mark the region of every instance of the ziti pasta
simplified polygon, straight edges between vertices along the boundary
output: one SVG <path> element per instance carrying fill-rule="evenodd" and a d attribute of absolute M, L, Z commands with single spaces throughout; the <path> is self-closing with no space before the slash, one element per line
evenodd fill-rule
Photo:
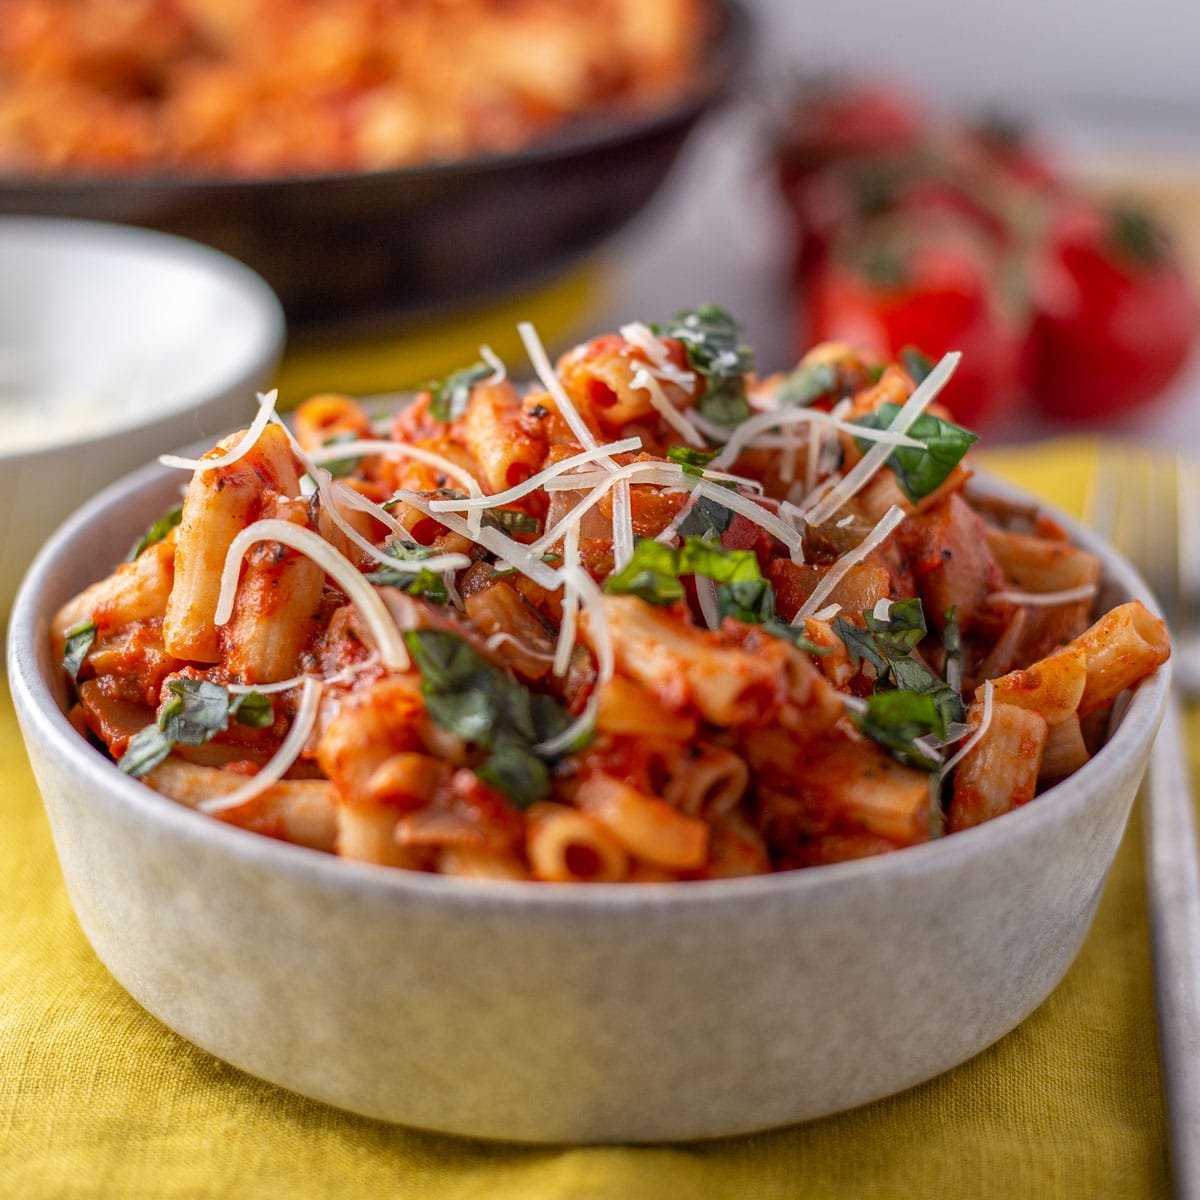
<path fill-rule="evenodd" d="M 72 721 L 126 771 L 174 800 L 244 828 L 350 858 L 421 871 L 553 882 L 698 879 L 791 869 L 890 851 L 970 827 L 1024 804 L 1094 754 L 1114 698 L 1160 666 L 1169 652 L 1164 624 L 1135 600 L 1095 618 L 1100 564 L 1035 509 L 972 499 L 966 454 L 975 437 L 948 420 L 935 401 L 958 360 L 880 362 L 840 345 L 817 346 L 792 372 L 758 379 L 735 321 L 710 305 L 656 327 L 636 323 L 572 349 L 552 365 L 530 327 L 521 327 L 538 384 L 518 389 L 490 350 L 383 420 L 346 396 L 320 395 L 300 406 L 289 429 L 265 396 L 254 423 L 195 460 L 164 458 L 189 476 L 180 508 L 163 516 L 121 565 L 58 612 L 51 632 L 74 690 Z"/>

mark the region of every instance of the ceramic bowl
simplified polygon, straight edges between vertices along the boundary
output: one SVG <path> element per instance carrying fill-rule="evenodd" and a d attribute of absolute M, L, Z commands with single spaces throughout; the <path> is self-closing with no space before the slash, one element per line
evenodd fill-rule
<path fill-rule="evenodd" d="M 1168 694 L 1165 669 L 1137 688 L 1105 747 L 1075 775 L 1028 805 L 983 826 L 887 856 L 750 879 L 643 885 L 566 885 L 467 881 L 345 862 L 230 827 L 172 803 L 108 765 L 67 723 L 46 641 L 49 618 L 63 601 L 111 567 L 133 536 L 178 494 L 178 475 L 149 467 L 113 487 L 67 522 L 41 553 L 22 586 L 8 639 L 10 683 L 75 910 L 99 957 L 136 1000 L 182 1036 L 244 1070 L 297 1092 L 371 1117 L 457 1134 L 524 1141 L 649 1142 L 738 1134 L 818 1117 L 897 1092 L 955 1066 L 1003 1036 L 1036 1008 L 1062 978 L 1088 931 Z M 1077 528 L 1077 540 L 1104 560 L 1104 604 L 1148 593 L 1129 565 Z"/>
<path fill-rule="evenodd" d="M 633 115 L 606 114 L 583 119 L 522 150 L 386 170 L 241 179 L 159 176 L 58 179 L 0 176 L 0 213 L 33 213 L 112 220 L 164 230 L 210 244 L 253 266 L 278 293 L 292 322 L 324 323 L 384 313 L 417 317 L 547 281 L 598 248 L 639 213 L 663 184 L 696 123 L 731 93 L 747 51 L 751 21 L 736 0 L 716 0 L 716 27 L 689 89 L 659 109 Z"/>
<path fill-rule="evenodd" d="M 0 510 L 5 516 L 0 542 L 0 620 L 7 613 L 20 575 L 46 537 L 67 516 L 101 488 L 168 447 L 223 432 L 239 420 L 257 389 L 267 386 L 283 347 L 284 325 L 279 302 L 258 275 L 221 253 L 171 236 L 107 224 L 36 218 L 0 218 Z"/>

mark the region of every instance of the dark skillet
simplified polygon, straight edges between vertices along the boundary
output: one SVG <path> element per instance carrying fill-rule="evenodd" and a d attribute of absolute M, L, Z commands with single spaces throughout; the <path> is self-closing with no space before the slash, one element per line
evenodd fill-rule
<path fill-rule="evenodd" d="M 210 244 L 251 265 L 276 290 L 292 323 L 322 322 L 380 312 L 437 311 L 549 277 L 591 252 L 635 215 L 658 189 L 698 118 L 729 93 L 746 47 L 749 20 L 734 0 L 719 0 L 720 23 L 692 89 L 669 108 L 650 115 L 588 120 L 519 153 L 479 157 L 382 172 L 295 176 L 248 180 L 147 177 L 66 179 L 0 178 L 0 214 L 43 214 L 118 221 L 167 231 Z"/>

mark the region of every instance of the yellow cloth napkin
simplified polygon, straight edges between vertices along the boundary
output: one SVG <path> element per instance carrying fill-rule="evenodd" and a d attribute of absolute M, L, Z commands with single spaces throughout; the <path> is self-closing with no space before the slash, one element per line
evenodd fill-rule
<path fill-rule="evenodd" d="M 258 1082 L 182 1041 L 131 1001 L 92 955 L 71 913 L 7 696 L 0 722 L 0 1196 L 34 1200 L 53 1197 L 420 1197 L 432 1200 L 585 1200 L 674 1197 L 767 1200 L 842 1198 L 1001 1198 L 1162 1197 L 1170 1194 L 1165 1125 L 1160 1096 L 1137 809 L 1090 934 L 1064 982 L 1022 1026 L 973 1060 L 929 1083 L 850 1113 L 760 1135 L 683 1146 L 536 1148 L 479 1143 L 418 1132 L 351 1116 Z M 1069 443 L 991 456 L 993 467 L 1066 509 L 1080 510 L 1095 452 L 1094 444 Z"/>

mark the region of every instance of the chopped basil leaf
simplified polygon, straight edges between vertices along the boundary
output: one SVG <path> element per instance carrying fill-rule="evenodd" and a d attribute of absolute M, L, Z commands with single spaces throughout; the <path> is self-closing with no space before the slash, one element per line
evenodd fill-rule
<path fill-rule="evenodd" d="M 868 629 L 875 635 L 875 640 L 886 657 L 890 659 L 902 657 L 911 653 L 928 631 L 921 602 L 918 598 L 897 600 L 890 605 L 886 618 L 878 618 L 870 611 L 863 613 Z"/>
<path fill-rule="evenodd" d="M 231 715 L 244 725 L 261 728 L 274 724 L 274 711 L 270 699 L 255 691 L 231 696 L 225 687 L 210 681 L 184 678 L 169 681 L 167 686 L 173 697 L 160 711 L 156 722 L 143 729 L 131 739 L 119 764 L 121 771 L 138 778 L 163 761 L 176 744 L 202 745 L 227 728 Z"/>
<path fill-rule="evenodd" d="M 667 449 L 667 456 L 670 461 L 679 464 L 686 473 L 697 476 L 702 476 L 704 468 L 720 453 L 719 449 L 705 450 L 687 446 L 672 446 Z"/>
<path fill-rule="evenodd" d="M 67 632 L 65 640 L 62 667 L 73 681 L 77 680 L 79 671 L 85 658 L 95 643 L 97 630 L 94 622 L 89 621 L 75 626 Z"/>
<path fill-rule="evenodd" d="M 230 713 L 240 725 L 254 728 L 270 728 L 274 723 L 275 717 L 273 704 L 269 697 L 257 692 L 239 694 L 232 699 L 230 705 Z"/>
<path fill-rule="evenodd" d="M 143 535 L 133 545 L 127 555 L 125 561 L 134 561 L 146 548 L 163 540 L 173 528 L 179 525 L 182 515 L 182 504 L 170 509 L 161 517 L 149 526 Z"/>
<path fill-rule="evenodd" d="M 614 594 L 633 594 L 653 604 L 666 605 L 681 599 L 685 593 L 680 576 L 701 575 L 720 583 L 762 581 L 757 562 L 751 550 L 727 551 L 700 537 L 686 536 L 682 547 L 674 548 L 650 539 L 639 539 L 630 562 L 620 571 L 609 576 L 605 583 L 605 590 Z"/>
<path fill-rule="evenodd" d="M 839 372 L 833 363 L 817 363 L 796 368 L 775 390 L 775 398 L 779 403 L 798 407 L 807 407 L 817 400 L 841 392 Z"/>
<path fill-rule="evenodd" d="M 957 617 L 956 607 L 952 606 L 943 613 L 944 626 L 942 634 L 942 640 L 945 653 L 944 673 L 948 683 L 956 687 L 961 680 L 963 655 L 960 626 Z"/>
<path fill-rule="evenodd" d="M 686 537 L 694 536 L 702 537 L 710 533 L 721 534 L 727 531 L 733 520 L 732 510 L 707 496 L 702 495 L 697 498 L 692 508 L 679 526 L 679 533 Z"/>
<path fill-rule="evenodd" d="M 481 524 L 496 527 L 509 533 L 538 533 L 541 527 L 538 518 L 516 509 L 498 508 L 484 511 Z"/>
<path fill-rule="evenodd" d="M 895 448 L 887 460 L 901 489 L 910 500 L 916 501 L 934 491 L 948 476 L 977 439 L 977 435 L 951 422 L 926 412 L 919 415 L 906 432 L 909 436 L 923 443 L 923 448 L 902 446 Z M 868 428 L 889 430 L 901 406 L 886 402 L 872 412 L 856 419 L 855 423 Z M 873 444 L 865 439 L 857 439 L 859 449 L 865 452 Z"/>
<path fill-rule="evenodd" d="M 877 690 L 868 700 L 865 712 L 851 714 L 856 724 L 866 735 L 910 765 L 933 771 L 938 768 L 940 762 L 920 752 L 913 744 L 915 739 L 931 734 L 940 739 L 945 736 L 947 724 L 943 713 L 931 695 L 901 690 Z"/>
<path fill-rule="evenodd" d="M 524 800 L 525 797 L 542 797 L 548 793 L 550 785 L 550 771 L 546 764 L 526 746 L 515 740 L 503 738 L 498 740 L 488 757 L 476 770 L 477 776 L 490 786 L 498 790 L 523 807 L 532 802 Z"/>
<path fill-rule="evenodd" d="M 633 595 L 656 605 L 671 604 L 683 598 L 685 591 L 680 578 L 681 570 L 678 550 L 650 539 L 639 539 L 629 562 L 621 571 L 610 574 L 604 584 L 604 589 L 611 594 Z"/>
<path fill-rule="evenodd" d="M 910 345 L 905 347 L 900 351 L 899 362 L 914 384 L 920 384 L 932 371 L 936 364 L 930 357 L 915 347 Z"/>
<path fill-rule="evenodd" d="M 471 366 L 454 372 L 440 382 L 432 382 L 426 386 L 431 393 L 429 408 L 430 415 L 443 422 L 451 422 L 463 416 L 469 403 L 472 388 L 493 373 L 493 369 L 480 361 Z"/>
<path fill-rule="evenodd" d="M 395 568 L 385 565 L 363 576 L 371 583 L 377 586 L 392 586 L 416 597 L 423 597 L 436 604 L 448 603 L 449 592 L 444 579 L 434 571 L 424 568 L 414 571 Z M 419 562 L 440 553 L 437 549 L 394 538 L 385 543 L 384 550 L 388 555 L 402 562 Z"/>
<path fill-rule="evenodd" d="M 753 367 L 752 350 L 744 343 L 739 323 L 718 305 L 708 304 L 694 310 L 679 312 L 672 322 L 664 326 L 652 326 L 656 334 L 678 340 L 684 345 L 690 366 L 704 378 L 707 387 L 695 406 L 702 416 L 721 425 L 731 426 L 739 424 L 750 415 L 744 375 Z"/>
<path fill-rule="evenodd" d="M 720 618 L 731 616 L 746 623 L 758 625 L 767 633 L 790 641 L 799 648 L 811 653 L 824 654 L 830 652 L 810 642 L 801 628 L 795 628 L 776 617 L 774 588 L 762 576 L 755 554 L 748 550 L 726 550 L 701 537 L 687 536 L 681 548 L 673 548 L 649 539 L 638 540 L 630 563 L 620 572 L 609 576 L 604 589 L 610 593 L 634 595 L 652 604 L 665 605 L 681 600 L 685 594 L 681 576 L 700 575 L 717 581 L 717 607 Z"/>
<path fill-rule="evenodd" d="M 405 642 L 422 676 L 422 694 L 431 719 L 487 753 L 475 770 L 480 779 L 504 793 L 517 807 L 527 807 L 547 794 L 550 782 L 548 766 L 554 758 L 537 754 L 536 745 L 562 733 L 572 721 L 568 713 L 553 697 L 532 692 L 477 654 L 463 638 L 443 630 L 415 630 L 405 633 Z"/>
<path fill-rule="evenodd" d="M 721 617 L 731 616 L 746 623 L 763 624 L 775 618 L 775 603 L 774 590 L 768 581 L 760 577 L 753 579 L 738 579 L 723 584 L 717 588 L 718 611 Z"/>
<path fill-rule="evenodd" d="M 894 601 L 886 618 L 878 618 L 870 611 L 863 613 L 868 629 L 861 629 L 838 617 L 833 628 L 846 646 L 855 665 L 865 660 L 874 666 L 878 679 L 866 713 L 855 719 L 862 731 L 909 762 L 929 770 L 938 764 L 905 742 L 930 733 L 942 739 L 950 723 L 963 720 L 964 708 L 960 693 L 911 654 L 927 630 L 920 599 Z M 912 700 L 879 699 L 898 695 L 916 698 Z"/>
<path fill-rule="evenodd" d="M 149 724 L 130 739 L 125 752 L 118 764 L 121 771 L 135 778 L 139 778 L 161 763 L 172 751 L 174 744 L 156 724 Z"/>

